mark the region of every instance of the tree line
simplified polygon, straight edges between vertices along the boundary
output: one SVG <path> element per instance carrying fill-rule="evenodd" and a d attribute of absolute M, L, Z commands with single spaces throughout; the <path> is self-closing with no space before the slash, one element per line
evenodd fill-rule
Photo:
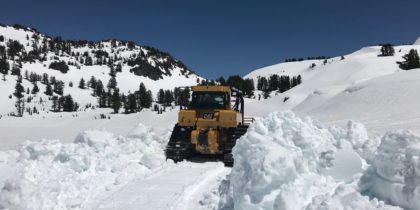
<path fill-rule="evenodd" d="M 269 96 L 272 91 L 278 91 L 282 93 L 302 83 L 302 80 L 301 75 L 291 77 L 287 75 L 284 75 L 280 76 L 276 74 L 274 74 L 267 77 L 258 77 L 257 88 L 257 90 L 263 91 L 263 96 L 266 100 Z"/>

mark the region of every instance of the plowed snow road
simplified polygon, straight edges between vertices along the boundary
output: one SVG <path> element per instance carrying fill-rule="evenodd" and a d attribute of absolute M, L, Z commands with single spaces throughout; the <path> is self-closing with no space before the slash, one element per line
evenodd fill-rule
<path fill-rule="evenodd" d="M 147 178 L 143 179 L 134 180 L 99 203 L 95 209 L 108 210 L 136 210 L 140 209 L 144 210 L 148 209 L 152 210 L 156 210 L 160 209 L 165 210 L 169 209 L 178 210 L 196 210 L 201 208 L 199 202 L 203 197 L 203 193 L 208 193 L 212 188 L 216 187 L 222 178 L 229 173 L 230 169 L 223 166 L 223 163 L 217 162 L 196 163 L 184 162 L 176 165 L 172 164 Z"/>

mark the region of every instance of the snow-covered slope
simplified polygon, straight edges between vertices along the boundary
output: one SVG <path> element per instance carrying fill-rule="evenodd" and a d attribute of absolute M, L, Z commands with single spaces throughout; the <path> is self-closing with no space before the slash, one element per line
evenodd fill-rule
<path fill-rule="evenodd" d="M 335 123 L 343 122 L 347 119 L 357 119 L 367 124 L 372 129 L 372 133 L 381 134 L 388 130 L 397 129 L 401 128 L 415 130 L 420 130 L 420 111 L 418 107 L 420 103 L 420 69 L 408 71 L 401 71 L 390 75 L 379 77 L 356 84 L 348 87 L 343 91 L 329 98 L 325 98 L 322 94 L 312 94 L 308 97 L 299 105 L 293 108 L 296 112 L 302 115 L 311 115 L 326 122 Z"/>
<path fill-rule="evenodd" d="M 419 37 L 413 45 L 420 45 L 420 37 Z"/>
<path fill-rule="evenodd" d="M 137 45 L 129 41 L 109 40 L 96 42 L 83 40 L 73 41 L 63 40 L 59 37 L 51 38 L 33 29 L 17 26 L 0 26 L 0 47 L 3 46 L 5 50 L 4 56 L 9 64 L 9 71 L 4 80 L 2 74 L 0 82 L 0 115 L 5 115 L 15 110 L 14 104 L 16 100 L 8 98 L 13 94 L 16 83 L 16 76 L 10 74 L 13 67 L 19 68 L 24 80 L 22 84 L 25 89 L 32 90 L 34 85 L 26 79 L 27 74 L 35 73 L 40 77 L 44 74 L 64 82 L 64 95 L 71 94 L 75 101 L 82 107 L 87 104 L 97 105 L 97 98 L 92 96 L 93 88 L 78 89 L 79 81 L 83 78 L 86 83 L 93 77 L 97 80 L 101 80 L 106 89 L 107 84 L 111 77 L 109 73 L 111 68 L 116 70 L 116 80 L 120 93 L 133 93 L 139 89 L 140 83 L 144 83 L 147 89 L 152 91 L 155 97 L 159 89 L 169 89 L 173 91 L 173 87 L 195 85 L 199 81 L 203 79 L 185 66 L 182 62 L 163 52 L 151 47 Z M 49 111 L 51 104 L 44 92 L 47 86 L 41 82 L 37 82 L 40 92 L 36 94 L 24 94 L 26 98 L 30 96 L 34 98 L 32 102 L 26 104 L 26 107 L 37 107 L 38 111 Z M 51 63 L 63 61 L 68 65 L 69 70 L 65 73 L 49 68 Z M 12 41 L 16 41 L 18 52 L 13 55 L 10 50 L 12 45 Z M 121 71 L 117 70 L 121 66 Z M 69 87 L 71 82 L 73 86 Z"/>
<path fill-rule="evenodd" d="M 247 106 L 247 115 L 256 116 L 264 115 L 275 110 L 293 110 L 298 114 L 302 116 L 310 115 L 329 123 L 343 122 L 349 119 L 357 119 L 365 123 L 374 134 L 381 134 L 389 128 L 408 128 L 420 131 L 419 122 L 420 111 L 414 107 L 420 103 L 418 80 L 420 80 L 420 69 L 406 71 L 399 69 L 397 61 L 403 61 L 402 56 L 408 53 L 410 49 L 420 50 L 420 45 L 408 45 L 404 46 L 395 46 L 395 56 L 380 57 L 380 46 L 367 47 L 346 56 L 327 59 L 327 65 L 320 60 L 305 61 L 279 64 L 256 70 L 244 77 L 256 79 L 260 76 L 268 76 L 272 74 L 287 75 L 301 75 L 303 83 L 283 93 L 272 93 L 270 98 L 261 101 L 249 100 Z M 309 68 L 312 63 L 317 65 L 313 68 Z M 284 102 L 285 97 L 290 98 Z"/>

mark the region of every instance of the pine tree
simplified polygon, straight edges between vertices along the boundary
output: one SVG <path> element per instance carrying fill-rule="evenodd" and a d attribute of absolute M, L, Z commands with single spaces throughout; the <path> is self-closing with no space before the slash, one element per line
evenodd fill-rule
<path fill-rule="evenodd" d="M 251 98 L 253 95 L 254 97 L 254 91 L 255 89 L 254 84 L 254 80 L 252 79 L 245 79 L 244 82 L 243 87 L 243 91 L 245 96 Z"/>
<path fill-rule="evenodd" d="M 53 95 L 53 91 L 51 85 L 48 83 L 46 87 L 46 91 L 44 93 L 49 96 L 52 96 Z"/>
<path fill-rule="evenodd" d="M 163 89 L 160 89 L 157 96 L 157 103 L 162 104 L 164 103 L 165 99 L 165 93 Z"/>
<path fill-rule="evenodd" d="M 0 73 L 3 74 L 3 80 L 6 81 L 6 76 L 8 73 L 10 67 L 8 61 L 5 59 L 1 58 L 0 61 Z"/>
<path fill-rule="evenodd" d="M 60 81 L 56 81 L 54 84 L 53 89 L 53 91 L 59 95 L 63 95 L 64 86 L 64 82 Z"/>
<path fill-rule="evenodd" d="M 52 99 L 52 106 L 51 108 L 53 112 L 59 112 L 60 110 L 59 100 L 58 96 L 53 96 Z"/>
<path fill-rule="evenodd" d="M 298 75 L 297 78 L 297 85 L 298 85 L 302 83 L 302 79 L 301 75 Z"/>
<path fill-rule="evenodd" d="M 22 117 L 24 113 L 25 107 L 25 102 L 24 98 L 19 98 L 16 100 L 15 107 L 17 112 L 17 116 L 19 117 Z"/>
<path fill-rule="evenodd" d="M 104 108 L 106 107 L 107 99 L 107 94 L 105 93 L 101 93 L 103 94 L 97 95 L 99 96 L 98 103 L 98 104 L 100 108 Z"/>
<path fill-rule="evenodd" d="M 139 103 L 140 109 L 147 108 L 148 108 L 148 103 L 149 105 L 148 99 L 147 90 L 144 84 L 142 83 L 140 83 L 138 94 L 139 94 L 140 104 Z"/>
<path fill-rule="evenodd" d="M 381 51 L 381 56 L 393 56 L 395 52 L 394 47 L 390 44 L 384 44 L 383 46 L 382 44 Z"/>
<path fill-rule="evenodd" d="M 11 75 L 21 75 L 21 70 L 18 64 L 14 63 L 13 62 L 11 73 Z"/>
<path fill-rule="evenodd" d="M 35 81 L 33 88 L 31 92 L 33 94 L 37 94 L 39 91 L 39 89 Z"/>
<path fill-rule="evenodd" d="M 164 106 L 171 106 L 171 105 L 174 100 L 173 92 L 169 90 L 165 90 L 164 95 Z"/>
<path fill-rule="evenodd" d="M 58 111 L 61 111 L 63 108 L 64 103 L 65 99 L 66 98 L 62 96 L 58 98 Z"/>
<path fill-rule="evenodd" d="M 129 93 L 128 98 L 127 100 L 129 113 L 133 113 L 137 111 L 137 105 L 136 98 L 135 94 L 130 94 Z"/>
<path fill-rule="evenodd" d="M 119 92 L 119 89 L 118 88 L 113 91 L 112 100 L 112 108 L 114 111 L 114 113 L 118 113 L 120 108 L 121 108 L 121 100 Z"/>
<path fill-rule="evenodd" d="M 106 91 L 104 91 L 104 87 L 102 81 L 100 80 L 99 79 L 96 83 L 96 87 L 95 87 L 93 92 L 93 96 L 99 96 L 104 95 L 102 94 Z"/>
<path fill-rule="evenodd" d="M 400 68 L 404 70 L 409 70 L 413 69 L 420 68 L 420 59 L 417 50 L 413 49 L 411 49 L 408 54 L 404 55 L 402 58 L 406 60 L 401 62 L 396 62 L 398 63 Z"/>
<path fill-rule="evenodd" d="M 79 83 L 79 86 L 77 86 L 81 89 L 85 89 L 85 81 L 82 77 Z"/>
<path fill-rule="evenodd" d="M 106 107 L 111 107 L 112 105 L 112 93 L 110 89 L 108 89 L 108 91 L 106 93 L 106 100 L 107 98 L 106 103 Z"/>
<path fill-rule="evenodd" d="M 110 89 L 115 89 L 117 86 L 117 82 L 115 77 L 111 77 L 107 85 L 107 88 Z"/>
<path fill-rule="evenodd" d="M 88 83 L 88 87 L 93 88 L 91 89 L 95 89 L 97 84 L 96 78 L 93 76 L 92 75 Z"/>
<path fill-rule="evenodd" d="M 45 84 L 49 84 L 48 74 L 44 73 L 43 72 L 41 83 L 47 85 Z"/>
<path fill-rule="evenodd" d="M 151 91 L 149 90 L 148 89 L 146 96 L 147 94 L 146 101 L 144 103 L 144 107 L 142 108 L 151 108 L 153 100 L 153 95 Z"/>
<path fill-rule="evenodd" d="M 263 92 L 263 98 L 266 99 L 270 97 L 270 92 L 272 92 L 268 89 L 264 89 Z"/>
<path fill-rule="evenodd" d="M 115 71 L 118 72 L 122 72 L 122 65 L 121 64 L 117 64 L 116 67 Z"/>
<path fill-rule="evenodd" d="M 223 86 L 226 85 L 226 81 L 222 75 L 221 78 L 220 76 L 218 80 L 216 80 L 220 83 L 219 84 Z"/>
<path fill-rule="evenodd" d="M 24 94 L 25 90 L 21 83 L 22 83 L 22 79 L 21 76 L 18 76 L 17 82 L 15 86 L 15 90 L 14 95 L 16 98 L 20 99 L 24 97 L 23 92 Z"/>
<path fill-rule="evenodd" d="M 71 95 L 66 95 L 65 97 L 64 95 L 63 107 L 63 111 L 67 112 L 71 112 L 75 110 L 75 104 Z"/>

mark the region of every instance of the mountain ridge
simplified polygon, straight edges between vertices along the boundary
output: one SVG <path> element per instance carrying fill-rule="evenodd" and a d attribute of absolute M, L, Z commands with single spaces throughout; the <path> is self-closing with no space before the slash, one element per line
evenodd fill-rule
<path fill-rule="evenodd" d="M 22 75 L 23 80 L 21 84 L 25 91 L 24 98 L 28 99 L 27 107 L 37 107 L 37 110 L 49 110 L 52 104 L 48 102 L 51 96 L 62 96 L 70 94 L 82 106 L 89 106 L 98 104 L 98 99 L 92 91 L 96 91 L 90 85 L 89 80 L 100 80 L 106 88 L 113 76 L 120 94 L 127 94 L 138 92 L 141 82 L 155 97 L 160 89 L 173 91 L 175 87 L 196 85 L 205 79 L 190 69 L 181 61 L 167 53 L 150 46 L 141 46 L 131 41 L 127 41 L 114 39 L 97 41 L 81 40 L 65 40 L 60 37 L 50 37 L 35 29 L 16 24 L 12 26 L 0 25 L 0 59 L 4 65 L 1 71 L 0 89 L 1 87 L 0 98 L 5 101 L 0 106 L 0 114 L 12 113 L 14 109 L 13 93 L 18 75 Z M 64 90 L 50 96 L 43 94 L 47 88 L 48 80 L 61 82 Z M 82 79 L 86 82 L 86 88 L 77 86 Z M 33 94 L 29 93 L 36 85 L 40 91 Z M 32 99 L 37 103 L 43 103 L 44 105 L 33 104 Z M 41 77 L 45 78 L 41 82 Z"/>

